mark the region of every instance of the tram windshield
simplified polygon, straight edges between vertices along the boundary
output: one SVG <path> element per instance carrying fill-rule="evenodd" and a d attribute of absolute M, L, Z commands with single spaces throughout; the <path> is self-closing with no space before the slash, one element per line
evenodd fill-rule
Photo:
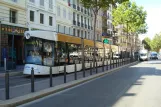
<path fill-rule="evenodd" d="M 37 38 L 33 37 L 29 39 L 26 39 L 25 42 L 25 60 L 26 64 L 35 64 L 47 66 L 53 66 L 54 64 L 54 41 L 51 41 Z"/>

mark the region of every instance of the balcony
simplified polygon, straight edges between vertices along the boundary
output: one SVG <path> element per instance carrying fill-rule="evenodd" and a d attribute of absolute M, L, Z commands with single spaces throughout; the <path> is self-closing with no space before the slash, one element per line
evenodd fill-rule
<path fill-rule="evenodd" d="M 73 21 L 73 25 L 76 25 L 76 21 L 74 19 Z"/>
<path fill-rule="evenodd" d="M 80 7 L 78 6 L 77 5 L 77 10 L 80 11 Z"/>
<path fill-rule="evenodd" d="M 85 24 L 81 23 L 81 27 L 84 27 L 84 25 Z"/>
<path fill-rule="evenodd" d="M 80 22 L 77 22 L 77 25 L 80 26 Z"/>
<path fill-rule="evenodd" d="M 73 8 L 76 9 L 76 5 L 74 4 L 73 3 Z"/>

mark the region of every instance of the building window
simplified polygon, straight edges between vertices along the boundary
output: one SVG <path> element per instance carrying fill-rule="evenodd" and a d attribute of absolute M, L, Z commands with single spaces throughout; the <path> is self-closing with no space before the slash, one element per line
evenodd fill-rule
<path fill-rule="evenodd" d="M 44 0 L 40 0 L 40 5 L 43 6 L 44 6 Z"/>
<path fill-rule="evenodd" d="M 53 19 L 50 15 L 49 17 L 49 25 L 52 26 L 53 24 Z"/>
<path fill-rule="evenodd" d="M 17 18 L 16 20 L 17 13 L 18 12 L 14 10 L 10 10 L 10 23 L 16 23 L 16 22 Z"/>
<path fill-rule="evenodd" d="M 77 36 L 80 37 L 80 32 L 81 31 L 77 30 Z"/>
<path fill-rule="evenodd" d="M 59 32 L 60 27 L 59 23 L 57 27 L 58 30 L 57 31 Z"/>
<path fill-rule="evenodd" d="M 63 12 L 63 17 L 66 18 L 66 9 L 64 7 Z"/>
<path fill-rule="evenodd" d="M 85 30 L 85 39 L 87 36 L 87 32 Z"/>
<path fill-rule="evenodd" d="M 66 34 L 66 26 L 64 26 L 64 34 Z"/>
<path fill-rule="evenodd" d="M 81 37 L 83 38 L 84 37 L 83 32 L 83 30 L 81 30 Z"/>
<path fill-rule="evenodd" d="M 34 22 L 34 11 L 30 11 L 30 21 Z"/>
<path fill-rule="evenodd" d="M 76 32 L 74 28 L 73 31 L 73 35 L 76 36 Z"/>
<path fill-rule="evenodd" d="M 28 0 L 33 3 L 36 1 L 34 0 Z"/>
<path fill-rule="evenodd" d="M 53 9 L 53 0 L 49 0 L 49 8 L 52 9 Z"/>
<path fill-rule="evenodd" d="M 60 10 L 60 6 L 57 7 L 57 13 L 59 17 L 61 13 Z"/>
<path fill-rule="evenodd" d="M 40 13 L 40 23 L 43 24 L 44 22 L 44 14 Z"/>
<path fill-rule="evenodd" d="M 13 2 L 17 2 L 17 0 L 12 0 Z"/>

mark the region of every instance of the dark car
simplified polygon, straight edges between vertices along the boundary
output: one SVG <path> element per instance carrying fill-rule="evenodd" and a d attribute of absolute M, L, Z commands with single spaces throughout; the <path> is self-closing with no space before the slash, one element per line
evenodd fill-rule
<path fill-rule="evenodd" d="M 157 53 L 152 53 L 150 57 L 150 59 L 158 59 L 158 57 Z"/>

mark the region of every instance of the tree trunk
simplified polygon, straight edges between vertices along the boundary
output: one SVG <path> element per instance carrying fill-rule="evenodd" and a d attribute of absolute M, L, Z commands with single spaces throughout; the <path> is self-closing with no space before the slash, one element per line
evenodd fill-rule
<path fill-rule="evenodd" d="M 96 25 L 97 15 L 94 11 L 94 36 L 93 34 L 94 38 L 93 36 L 94 45 L 94 49 L 93 62 L 93 66 L 95 70 L 95 66 L 96 56 L 96 39 L 95 41 L 96 35 L 95 33 L 96 29 Z"/>

